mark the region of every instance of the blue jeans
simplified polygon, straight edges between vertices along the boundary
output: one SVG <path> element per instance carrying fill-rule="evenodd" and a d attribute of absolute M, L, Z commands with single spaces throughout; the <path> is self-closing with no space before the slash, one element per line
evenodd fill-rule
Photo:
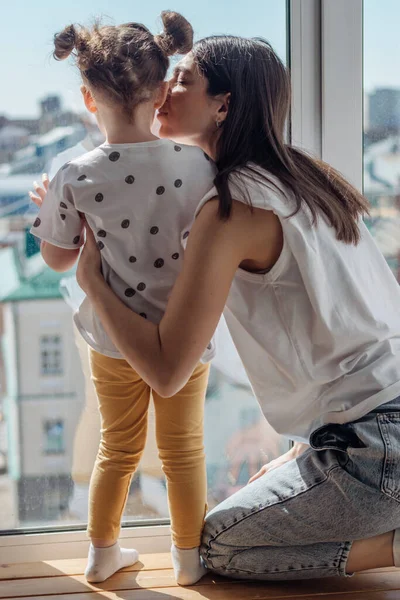
<path fill-rule="evenodd" d="M 207 515 L 202 541 L 201 554 L 208 568 L 218 574 L 238 579 L 273 580 L 304 579 L 346 575 L 346 563 L 353 541 L 378 535 L 400 527 L 400 397 L 374 410 L 358 421 L 342 425 L 327 425 L 313 433 L 310 440 L 312 446 L 299 457 L 268 473 L 224 501 Z"/>

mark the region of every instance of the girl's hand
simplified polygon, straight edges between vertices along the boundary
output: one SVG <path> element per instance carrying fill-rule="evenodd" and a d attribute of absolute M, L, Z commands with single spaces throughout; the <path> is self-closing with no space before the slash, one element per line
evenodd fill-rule
<path fill-rule="evenodd" d="M 45 197 L 48 190 L 49 184 L 50 183 L 48 175 L 45 172 L 42 176 L 42 181 L 43 187 L 40 187 L 36 181 L 33 183 L 36 194 L 31 191 L 29 193 L 31 200 L 40 208 L 43 202 Z"/>
<path fill-rule="evenodd" d="M 78 284 L 87 295 L 90 295 L 91 290 L 100 282 L 98 281 L 104 281 L 101 271 L 101 257 L 93 232 L 85 220 L 85 243 L 79 259 L 76 275 Z"/>
<path fill-rule="evenodd" d="M 309 446 L 303 443 L 297 442 L 290 450 L 279 457 L 273 460 L 266 464 L 250 479 L 248 483 L 252 483 L 257 479 L 269 472 L 300 456 Z"/>

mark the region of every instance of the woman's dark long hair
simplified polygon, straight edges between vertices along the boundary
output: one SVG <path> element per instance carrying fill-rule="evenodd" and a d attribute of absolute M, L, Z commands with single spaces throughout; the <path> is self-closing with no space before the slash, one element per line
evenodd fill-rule
<path fill-rule="evenodd" d="M 303 208 L 308 207 L 314 224 L 322 213 L 336 232 L 337 239 L 347 243 L 357 244 L 360 238 L 359 218 L 368 211 L 368 202 L 342 175 L 327 164 L 313 158 L 285 142 L 285 127 L 289 114 L 291 98 L 290 78 L 286 69 L 268 42 L 260 38 L 248 39 L 232 36 L 212 36 L 196 42 L 192 52 L 196 63 L 208 82 L 208 95 L 213 96 L 230 92 L 231 96 L 228 113 L 217 146 L 217 163 L 218 172 L 215 183 L 220 198 L 219 213 L 222 218 L 229 219 L 233 200 L 228 183 L 230 175 L 236 171 L 247 171 L 253 177 L 260 178 L 259 170 L 251 168 L 251 163 L 262 168 L 275 177 L 292 192 L 296 201 L 296 207 L 291 217 Z M 267 174 L 263 178 L 269 180 Z"/>

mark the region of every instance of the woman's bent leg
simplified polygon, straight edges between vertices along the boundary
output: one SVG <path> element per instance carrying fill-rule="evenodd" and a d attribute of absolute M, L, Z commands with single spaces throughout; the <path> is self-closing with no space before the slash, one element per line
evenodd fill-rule
<path fill-rule="evenodd" d="M 383 544 L 389 561 L 391 532 L 400 526 L 400 445 L 399 440 L 400 412 L 396 411 L 369 415 L 354 424 L 329 426 L 313 435 L 312 442 L 315 449 L 311 448 L 298 458 L 263 476 L 218 506 L 207 516 L 202 545 L 202 556 L 209 568 L 223 575 L 246 579 L 272 580 L 277 579 L 305 579 L 348 574 L 347 563 L 353 540 L 369 540 L 371 550 Z M 386 533 L 382 538 L 376 537 Z"/>

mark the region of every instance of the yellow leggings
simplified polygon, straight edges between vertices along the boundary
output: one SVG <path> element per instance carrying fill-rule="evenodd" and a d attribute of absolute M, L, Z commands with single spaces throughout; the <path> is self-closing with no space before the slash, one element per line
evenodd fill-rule
<path fill-rule="evenodd" d="M 166 477 L 173 543 L 180 548 L 191 548 L 199 546 L 206 508 L 206 473 L 203 434 L 204 403 L 209 371 L 208 365 L 199 365 L 184 388 L 172 398 L 162 398 L 149 387 L 125 360 L 109 358 L 90 349 L 91 372 L 98 398 L 101 421 L 101 440 L 90 484 L 88 534 L 91 539 L 97 539 L 114 541 L 119 537 L 121 519 L 127 498 L 132 476 L 137 468 L 145 446 L 147 430 L 147 415 L 151 393 L 154 401 L 156 420 L 156 439 L 163 470 Z"/>

